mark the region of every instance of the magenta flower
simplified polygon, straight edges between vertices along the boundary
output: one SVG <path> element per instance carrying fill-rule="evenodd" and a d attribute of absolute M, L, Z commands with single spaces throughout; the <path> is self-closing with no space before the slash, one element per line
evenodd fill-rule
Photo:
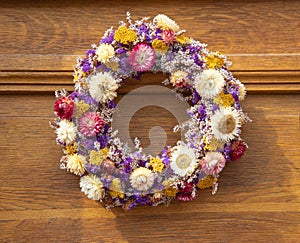
<path fill-rule="evenodd" d="M 91 137 L 97 135 L 101 130 L 103 126 L 103 121 L 99 114 L 95 112 L 87 112 L 79 119 L 79 123 L 78 125 L 80 133 L 87 137 Z"/>
<path fill-rule="evenodd" d="M 201 163 L 201 167 L 202 171 L 208 175 L 212 175 L 214 176 L 218 174 L 222 171 L 225 166 L 226 161 L 224 155 L 218 152 L 208 152 L 205 157 L 202 158 Z"/>
<path fill-rule="evenodd" d="M 150 69 L 154 64 L 155 59 L 156 57 L 155 52 L 152 47 L 144 43 L 140 43 L 136 45 L 135 45 L 132 50 L 130 56 L 130 63 L 133 69 L 133 70 L 137 71 L 144 72 Z"/>

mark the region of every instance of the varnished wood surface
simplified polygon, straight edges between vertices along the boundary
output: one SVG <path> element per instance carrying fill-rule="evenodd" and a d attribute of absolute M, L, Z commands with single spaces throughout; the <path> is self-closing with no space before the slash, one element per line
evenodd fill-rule
<path fill-rule="evenodd" d="M 300 68 L 299 1 L 136 1 L 114 1 L 103 1 L 2 1 L 0 5 L 0 124 L 0 242 L 215 242 L 300 242 Z M 54 131 L 49 128 L 48 122 L 53 119 L 54 90 L 64 88 L 72 90 L 72 68 L 77 55 L 83 54 L 90 44 L 98 42 L 104 30 L 124 19 L 126 11 L 131 11 L 134 19 L 164 13 L 176 20 L 189 36 L 209 44 L 209 48 L 227 54 L 233 65 L 234 75 L 246 84 L 249 94 L 242 105 L 253 121 L 243 126 L 242 135 L 250 147 L 239 161 L 229 163 L 221 174 L 219 192 L 213 197 L 209 190 L 201 191 L 197 200 L 187 203 L 175 201 L 168 207 L 138 207 L 128 213 L 119 208 L 107 212 L 99 203 L 89 200 L 80 190 L 78 177 L 59 169 L 59 160 L 62 153 L 56 144 Z M 162 124 L 168 135 L 168 143 L 174 143 L 178 137 L 170 132 L 176 120 L 170 112 L 154 106 L 148 106 L 136 112 L 130 123 L 131 136 L 139 136 L 143 145 L 148 146 L 148 133 L 151 126 Z M 118 100 L 135 88 L 159 83 L 165 78 L 161 75 L 145 74 L 140 82 L 130 80 L 127 85 L 120 89 Z"/>
<path fill-rule="evenodd" d="M 143 240 L 148 241 L 198 241 L 199 239 L 216 242 L 294 242 L 299 240 L 300 195 L 299 191 L 300 181 L 299 176 L 300 162 L 299 143 L 300 145 L 299 111 L 300 95 L 249 95 L 243 106 L 250 115 L 253 121 L 243 127 L 243 136 L 250 146 L 242 160 L 228 164 L 221 176 L 219 192 L 211 197 L 209 190 L 201 191 L 198 199 L 190 203 L 174 202 L 167 208 L 160 206 L 156 208 L 139 207 L 129 212 L 123 212 L 121 208 L 107 211 L 99 204 L 86 198 L 80 191 L 78 184 L 79 178 L 59 169 L 59 160 L 61 153 L 55 143 L 55 135 L 47 125 L 52 116 L 53 96 L 40 94 L 38 95 L 2 95 L 0 99 L 1 107 L 0 122 L 1 140 L 0 147 L 2 156 L 1 169 L 1 199 L 0 224 L 2 241 L 26 242 L 47 240 L 52 241 L 125 241 L 134 242 Z M 160 116 L 160 109 L 152 107 L 151 117 L 148 110 L 140 110 L 131 121 L 137 124 L 142 142 L 147 143 L 147 125 L 155 121 L 165 124 L 174 122 L 172 115 L 165 117 Z M 30 102 L 31 106 L 24 107 L 24 102 Z M 23 109 L 22 114 L 18 113 Z"/>

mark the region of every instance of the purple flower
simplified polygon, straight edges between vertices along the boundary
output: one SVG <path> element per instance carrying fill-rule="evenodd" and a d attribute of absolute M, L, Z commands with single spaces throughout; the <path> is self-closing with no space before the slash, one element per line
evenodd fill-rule
<path fill-rule="evenodd" d="M 94 165 L 89 164 L 91 163 L 87 163 L 85 166 L 88 173 L 96 173 L 100 170 L 100 166 Z"/>
<path fill-rule="evenodd" d="M 145 167 L 147 162 L 148 161 L 142 160 L 140 160 L 138 161 L 140 166 L 143 167 Z"/>
<path fill-rule="evenodd" d="M 198 112 L 200 116 L 200 121 L 204 121 L 206 117 L 206 109 L 204 108 L 207 108 L 203 105 L 199 107 Z"/>
<path fill-rule="evenodd" d="M 219 106 L 217 104 L 213 104 L 212 110 L 213 114 L 216 110 L 219 110 Z"/>
<path fill-rule="evenodd" d="M 133 159 L 129 157 L 127 158 L 126 158 L 123 164 L 124 168 L 124 172 L 128 174 L 130 174 L 132 171 L 131 165 L 130 165 L 133 160 Z"/>
<path fill-rule="evenodd" d="M 194 54 L 190 57 L 190 58 L 194 60 L 195 64 L 196 64 L 201 67 L 202 67 L 203 63 L 201 62 L 197 53 L 196 53 Z"/>
<path fill-rule="evenodd" d="M 238 92 L 238 86 L 234 86 L 229 88 L 228 89 L 228 93 L 230 93 L 233 97 L 234 98 L 236 103 L 237 103 L 237 108 L 240 109 L 240 106 Z"/>
<path fill-rule="evenodd" d="M 155 35 L 153 36 L 153 40 L 156 39 L 162 40 L 162 36 L 163 30 L 162 30 L 158 28 L 157 28 L 155 32 Z"/>
<path fill-rule="evenodd" d="M 102 149 L 102 148 L 106 147 L 107 144 L 110 139 L 110 137 L 106 134 L 105 134 L 101 136 L 97 136 L 97 140 L 100 144 L 100 148 Z"/>
<path fill-rule="evenodd" d="M 116 108 L 116 105 L 113 100 L 109 100 L 109 103 L 108 108 Z"/>
<path fill-rule="evenodd" d="M 151 37 L 150 36 L 148 27 L 144 24 L 143 24 L 139 26 L 138 27 L 138 32 L 141 37 L 144 33 L 146 41 L 149 41 L 147 42 L 151 41 Z"/>
<path fill-rule="evenodd" d="M 90 55 L 94 56 L 96 51 L 94 49 L 90 49 L 86 51 L 86 55 L 89 56 Z"/>
<path fill-rule="evenodd" d="M 170 146 L 169 146 L 165 149 L 163 149 L 160 157 L 165 166 L 167 167 L 170 163 L 168 156 L 168 148 L 170 148 Z"/>
<path fill-rule="evenodd" d="M 82 71 L 84 72 L 88 72 L 91 71 L 92 67 L 89 61 L 85 58 L 84 58 L 81 63 L 82 67 Z"/>
<path fill-rule="evenodd" d="M 128 51 L 124 48 L 121 47 L 117 49 L 116 52 L 119 56 L 120 55 L 127 52 Z"/>
<path fill-rule="evenodd" d="M 80 94 L 82 93 L 77 93 L 77 98 L 80 100 L 82 100 L 86 103 L 92 105 L 92 104 L 96 105 L 97 103 L 97 101 L 95 99 L 88 95 Z"/>
<path fill-rule="evenodd" d="M 201 97 L 196 90 L 193 90 L 193 95 L 192 102 L 193 104 L 197 104 L 200 99 L 201 101 Z"/>
<path fill-rule="evenodd" d="M 187 47 L 189 50 L 190 54 L 194 54 L 198 52 L 200 49 L 201 51 L 201 47 L 199 46 L 189 46 Z"/>
<path fill-rule="evenodd" d="M 227 162 L 230 161 L 231 146 L 226 144 L 224 146 L 224 151 L 223 149 L 224 156 Z"/>
<path fill-rule="evenodd" d="M 123 56 L 121 56 L 121 59 L 119 65 L 120 65 L 121 73 L 121 74 L 125 75 L 123 74 L 128 74 L 132 71 L 130 63 L 130 61 L 129 57 Z"/>
<path fill-rule="evenodd" d="M 152 204 L 152 203 L 149 197 L 147 196 L 142 196 L 139 194 L 133 196 L 136 204 L 139 205 L 146 205 L 151 206 Z"/>
<path fill-rule="evenodd" d="M 109 35 L 108 37 L 101 38 L 103 39 L 100 41 L 100 44 L 105 44 L 103 43 L 111 44 L 113 42 L 114 38 L 114 31 L 112 31 Z"/>

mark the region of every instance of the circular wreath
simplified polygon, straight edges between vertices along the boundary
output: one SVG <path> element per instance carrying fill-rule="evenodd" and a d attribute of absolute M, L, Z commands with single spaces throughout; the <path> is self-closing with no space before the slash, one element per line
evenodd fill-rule
<path fill-rule="evenodd" d="M 219 173 L 223 170 L 227 162 L 236 160 L 242 156 L 247 146 L 240 137 L 241 127 L 248 119 L 241 109 L 240 101 L 244 99 L 246 93 L 243 85 L 228 69 L 230 64 L 222 53 L 209 51 L 204 44 L 186 36 L 184 31 L 169 17 L 159 14 L 151 22 L 148 17 L 133 22 L 127 12 L 127 22 L 121 22 L 116 31 L 112 27 L 106 31 L 99 44 L 94 44 L 86 53 L 85 58 L 78 58 L 74 71 L 75 91 L 70 94 L 63 90 L 56 93 L 56 99 L 54 110 L 57 117 L 52 125 L 57 135 L 57 143 L 63 147 L 64 154 L 61 160 L 61 168 L 80 176 L 80 188 L 90 199 L 105 202 L 106 208 L 121 206 L 128 210 L 137 205 L 149 205 L 168 204 L 174 198 L 189 202 L 197 197 L 199 189 L 212 188 L 212 195 L 217 191 Z M 161 72 L 169 76 L 162 84 L 171 88 L 191 105 L 188 110 L 189 120 L 182 124 L 177 125 L 174 129 L 176 131 L 185 129 L 184 138 L 174 146 L 165 146 L 157 156 L 146 155 L 136 138 L 135 149 L 130 149 L 126 142 L 121 140 L 111 126 L 113 114 L 116 108 L 114 101 L 119 87 L 130 77 L 138 78 L 144 72 Z"/>

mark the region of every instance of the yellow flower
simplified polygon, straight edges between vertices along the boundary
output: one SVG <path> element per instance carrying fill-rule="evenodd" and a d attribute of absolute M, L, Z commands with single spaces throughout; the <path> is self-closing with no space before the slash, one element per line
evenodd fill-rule
<path fill-rule="evenodd" d="M 99 62 L 106 63 L 110 58 L 114 57 L 115 53 L 114 48 L 112 45 L 105 43 L 100 45 L 99 45 L 96 50 L 97 59 Z"/>
<path fill-rule="evenodd" d="M 162 172 L 162 171 L 164 167 L 164 165 L 161 159 L 157 157 L 153 158 L 154 157 L 150 158 L 150 165 L 152 166 L 153 170 L 158 172 Z"/>
<path fill-rule="evenodd" d="M 105 148 L 98 151 L 92 150 L 90 153 L 90 164 L 96 165 L 100 165 L 107 156 L 108 152 L 108 150 L 109 149 Z"/>
<path fill-rule="evenodd" d="M 84 156 L 79 154 L 72 154 L 74 155 L 69 155 L 67 158 L 67 169 L 71 172 L 77 175 L 84 174 L 85 170 L 85 165 L 87 162 Z"/>
<path fill-rule="evenodd" d="M 213 186 L 213 185 L 219 180 L 211 175 L 209 175 L 199 181 L 197 185 L 198 188 L 203 189 L 209 188 Z"/>
<path fill-rule="evenodd" d="M 173 181 L 169 179 L 169 180 L 164 181 L 162 184 L 164 185 L 165 189 L 162 191 L 164 192 L 166 196 L 171 197 L 175 197 L 179 190 L 173 186 L 172 185 Z"/>
<path fill-rule="evenodd" d="M 168 46 L 161 40 L 157 39 L 154 39 L 152 43 L 152 46 L 154 50 L 160 52 L 164 53 L 168 50 Z"/>
<path fill-rule="evenodd" d="M 164 192 L 166 196 L 171 197 L 175 197 L 179 190 L 176 188 L 172 187 L 168 187 L 164 189 Z"/>
<path fill-rule="evenodd" d="M 234 104 L 235 101 L 232 95 L 230 94 L 226 94 L 223 92 L 222 91 L 219 95 L 214 98 L 214 102 L 218 105 L 224 106 L 225 107 L 229 107 Z"/>
<path fill-rule="evenodd" d="M 217 150 L 219 148 L 223 148 L 224 144 L 225 143 L 220 140 L 217 140 L 214 136 L 210 141 L 209 143 L 206 141 L 205 140 L 206 146 L 203 148 L 207 150 L 213 151 Z"/>
<path fill-rule="evenodd" d="M 182 35 L 181 35 L 177 37 L 176 38 L 177 42 L 179 42 L 181 44 L 185 44 L 191 41 L 190 40 L 189 38 Z"/>
<path fill-rule="evenodd" d="M 79 79 L 86 76 L 86 74 L 81 70 L 74 70 L 73 78 L 73 82 L 75 82 L 79 81 Z"/>
<path fill-rule="evenodd" d="M 75 117 L 79 117 L 90 108 L 89 104 L 86 103 L 83 100 L 79 101 L 77 104 L 76 102 Z"/>
<path fill-rule="evenodd" d="M 224 59 L 218 57 L 213 54 L 211 55 L 210 55 L 205 58 L 207 66 L 209 69 L 220 68 L 224 65 Z"/>
<path fill-rule="evenodd" d="M 66 150 L 65 151 L 67 155 L 72 155 L 76 153 L 77 153 L 77 145 L 75 142 L 74 144 L 68 145 L 66 146 Z"/>
<path fill-rule="evenodd" d="M 119 42 L 123 44 L 128 44 L 129 42 L 133 42 L 137 40 L 137 36 L 136 32 L 130 29 L 125 26 L 120 26 L 116 31 L 114 35 L 114 39 Z"/>
<path fill-rule="evenodd" d="M 112 182 L 109 189 L 109 193 L 112 197 L 117 198 L 115 197 L 124 198 L 124 194 L 121 188 L 121 182 L 119 178 L 114 178 L 112 181 Z"/>

